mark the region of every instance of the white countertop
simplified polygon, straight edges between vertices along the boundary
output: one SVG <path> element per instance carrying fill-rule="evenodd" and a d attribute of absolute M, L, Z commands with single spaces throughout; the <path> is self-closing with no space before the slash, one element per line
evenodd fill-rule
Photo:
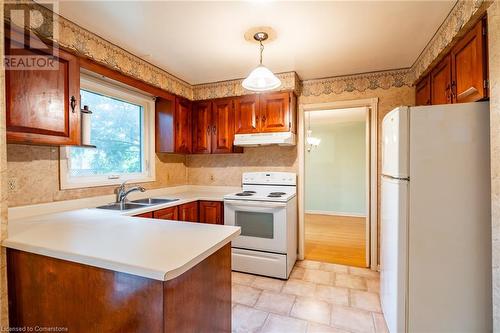
<path fill-rule="evenodd" d="M 127 216 L 198 200 L 222 200 L 223 195 L 232 192 L 235 188 L 212 188 L 185 187 L 177 191 L 170 189 L 149 191 L 142 193 L 141 197 L 160 197 L 179 198 L 179 200 L 171 203 L 146 207 L 125 212 L 103 210 L 91 208 L 67 209 L 79 205 L 75 201 L 13 208 L 14 219 L 9 218 L 8 238 L 1 244 L 5 247 L 112 270 L 164 281 L 177 277 L 214 253 L 239 235 L 241 230 L 237 227 L 139 218 Z M 95 199 L 80 199 L 80 204 L 87 203 Z M 33 214 L 34 208 L 47 214 Z M 99 201 L 102 206 L 110 201 Z M 170 194 L 165 192 L 174 191 Z"/>

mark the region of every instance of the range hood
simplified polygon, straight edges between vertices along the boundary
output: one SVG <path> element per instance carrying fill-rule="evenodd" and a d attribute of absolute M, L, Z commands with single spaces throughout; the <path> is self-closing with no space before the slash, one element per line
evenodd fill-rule
<path fill-rule="evenodd" d="M 236 134 L 234 140 L 234 145 L 244 147 L 254 147 L 266 145 L 292 146 L 296 144 L 296 135 L 291 132 L 276 132 L 274 133 L 266 133 L 244 134 Z"/>

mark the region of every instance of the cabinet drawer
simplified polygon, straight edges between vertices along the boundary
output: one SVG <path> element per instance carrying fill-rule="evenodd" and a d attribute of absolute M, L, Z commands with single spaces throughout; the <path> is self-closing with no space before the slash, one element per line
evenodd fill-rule
<path fill-rule="evenodd" d="M 155 211 L 153 214 L 154 218 L 156 219 L 173 220 L 177 220 L 178 218 L 178 208 L 176 205 L 175 207 L 171 207 Z"/>

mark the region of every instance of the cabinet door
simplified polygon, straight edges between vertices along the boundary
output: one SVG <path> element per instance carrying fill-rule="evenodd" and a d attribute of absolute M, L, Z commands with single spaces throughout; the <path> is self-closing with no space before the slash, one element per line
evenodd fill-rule
<path fill-rule="evenodd" d="M 193 153 L 206 154 L 210 154 L 212 150 L 211 146 L 212 140 L 212 101 L 201 101 L 193 104 L 192 131 L 193 135 L 192 150 Z"/>
<path fill-rule="evenodd" d="M 289 131 L 291 126 L 290 103 L 291 95 L 287 92 L 279 92 L 275 93 L 271 93 L 260 95 L 260 132 L 285 132 Z"/>
<path fill-rule="evenodd" d="M 242 134 L 255 133 L 259 132 L 259 100 L 258 95 L 254 94 L 240 97 L 235 100 L 235 134 Z"/>
<path fill-rule="evenodd" d="M 175 207 L 171 207 L 159 210 L 153 212 L 153 215 L 155 219 L 174 220 L 178 220 L 178 208 L 176 205 Z"/>
<path fill-rule="evenodd" d="M 423 105 L 431 105 L 431 90 L 430 77 L 431 76 L 427 75 L 418 82 L 416 86 L 416 103 L 414 103 L 418 106 Z"/>
<path fill-rule="evenodd" d="M 431 97 L 432 105 L 441 104 L 448 104 L 452 102 L 451 93 L 451 64 L 450 57 L 448 54 L 432 71 L 430 75 L 431 87 Z"/>
<path fill-rule="evenodd" d="M 454 47 L 451 52 L 453 102 L 457 103 L 472 102 L 480 100 L 487 96 L 487 88 L 485 82 L 486 78 L 485 39 L 483 34 L 486 30 L 481 19 Z"/>
<path fill-rule="evenodd" d="M 199 218 L 200 222 L 204 223 L 215 224 L 224 224 L 223 219 L 223 203 L 216 201 L 199 201 Z"/>
<path fill-rule="evenodd" d="M 174 142 L 175 141 L 174 137 L 175 131 L 174 127 L 175 99 L 170 100 L 158 97 L 155 103 L 155 126 L 156 148 L 156 153 L 173 153 L 175 149 Z"/>
<path fill-rule="evenodd" d="M 136 215 L 134 215 L 134 217 L 149 218 L 154 218 L 154 216 L 153 212 L 149 212 L 145 213 Z"/>
<path fill-rule="evenodd" d="M 194 202 L 188 203 L 181 205 L 178 206 L 178 219 L 181 221 L 198 222 L 199 218 L 198 217 L 198 202 Z"/>
<path fill-rule="evenodd" d="M 175 153 L 190 153 L 191 151 L 192 134 L 191 131 L 191 102 L 186 99 L 177 97 L 176 99 L 175 116 L 174 120 L 175 124 Z"/>
<path fill-rule="evenodd" d="M 230 153 L 233 151 L 234 131 L 234 110 L 233 106 L 234 104 L 233 99 L 223 99 L 221 100 L 214 100 L 213 105 L 212 137 L 212 153 Z"/>
<path fill-rule="evenodd" d="M 13 142 L 58 145 L 80 145 L 80 90 L 79 86 L 80 78 L 78 59 L 74 56 L 59 49 L 54 57 L 51 50 L 29 49 L 24 47 L 24 34 L 14 32 L 5 34 L 13 39 L 5 38 L 5 50 L 7 55 L 22 57 L 49 56 L 54 58 L 52 69 L 22 69 L 5 71 L 6 95 L 6 116 L 7 138 L 8 142 Z"/>

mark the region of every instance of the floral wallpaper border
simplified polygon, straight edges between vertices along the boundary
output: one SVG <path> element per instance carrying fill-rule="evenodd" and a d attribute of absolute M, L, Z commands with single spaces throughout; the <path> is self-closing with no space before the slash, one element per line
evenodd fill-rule
<path fill-rule="evenodd" d="M 413 83 L 436 61 L 443 51 L 450 47 L 454 38 L 458 36 L 467 23 L 485 13 L 487 8 L 494 2 L 490 0 L 458 0 L 454 7 L 450 13 L 431 40 L 424 49 L 411 68 L 410 79 Z"/>
<path fill-rule="evenodd" d="M 35 33 L 41 36 L 52 40 L 62 47 L 71 50 L 77 54 L 91 59 L 110 68 L 117 70 L 125 74 L 180 96 L 192 99 L 192 86 L 188 83 L 153 65 L 72 22 L 42 6 L 31 1 L 20 1 L 16 3 L 6 4 L 6 6 L 13 5 L 17 7 L 25 7 L 38 10 L 42 15 L 44 20 L 53 22 L 57 32 L 56 36 L 52 36 L 52 31 L 48 32 L 44 30 L 48 25 L 42 25 L 37 28 L 31 28 Z M 9 21 L 8 17 L 4 18 Z"/>
<path fill-rule="evenodd" d="M 412 86 L 412 82 L 409 80 L 410 76 L 410 69 L 398 69 L 400 70 L 395 70 L 375 72 L 361 74 L 342 76 L 321 79 L 307 80 L 302 82 L 302 96 L 314 96 L 336 94 L 340 94 L 344 92 L 350 92 L 357 91 L 362 92 L 367 90 L 386 89 L 393 87 Z"/>
<path fill-rule="evenodd" d="M 53 20 L 58 27 L 59 34 L 54 40 L 63 47 L 71 50 L 80 55 L 87 57 L 118 71 L 180 96 L 193 100 L 198 100 L 242 95 L 250 93 L 241 86 L 242 79 L 225 81 L 196 85 L 192 85 L 151 64 L 70 21 L 29 0 L 20 0 L 15 6 L 32 6 L 39 10 L 43 15 L 45 19 Z M 483 14 L 492 2 L 492 0 L 458 0 L 453 9 L 413 65 L 409 68 L 357 74 L 301 81 L 296 72 L 288 72 L 277 74 L 283 83 L 279 90 L 294 90 L 296 94 L 305 96 L 316 95 L 338 94 L 346 92 L 386 89 L 393 87 L 412 86 L 416 80 L 426 71 L 451 44 L 467 23 Z M 35 30 L 38 34 L 47 37 L 43 30 Z"/>
<path fill-rule="evenodd" d="M 253 93 L 244 89 L 241 84 L 244 79 L 239 79 L 235 80 L 231 80 L 197 85 L 193 85 L 193 100 L 200 100 L 216 98 L 220 98 L 234 96 L 238 96 Z M 298 95 L 300 94 L 301 81 L 296 72 L 288 72 L 276 74 L 276 76 L 282 81 L 282 85 L 275 91 L 292 90 Z"/>

